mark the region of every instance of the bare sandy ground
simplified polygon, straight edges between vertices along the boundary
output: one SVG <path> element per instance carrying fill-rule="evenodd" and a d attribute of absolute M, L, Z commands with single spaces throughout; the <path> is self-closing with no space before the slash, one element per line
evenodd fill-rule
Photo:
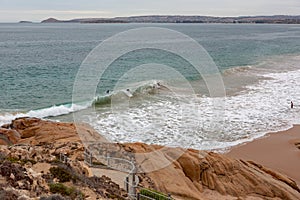
<path fill-rule="evenodd" d="M 91 168 L 92 171 L 94 176 L 96 176 L 100 177 L 104 175 L 112 179 L 112 181 L 116 183 L 123 189 L 125 189 L 124 180 L 126 179 L 127 173 L 120 172 L 115 170 L 104 169 L 98 168 Z"/>
<path fill-rule="evenodd" d="M 298 186 L 300 186 L 300 125 L 294 125 L 294 127 L 286 131 L 282 131 L 275 133 L 269 133 L 266 137 L 232 148 L 227 155 L 234 158 L 242 159 L 248 161 L 254 161 L 258 163 L 282 173 L 288 176 L 292 179 L 297 182 Z"/>

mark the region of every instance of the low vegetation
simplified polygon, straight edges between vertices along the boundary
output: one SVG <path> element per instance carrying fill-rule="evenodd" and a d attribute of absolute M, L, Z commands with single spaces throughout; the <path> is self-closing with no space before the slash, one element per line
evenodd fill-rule
<path fill-rule="evenodd" d="M 167 195 L 157 191 L 148 189 L 143 189 L 140 191 L 141 197 L 140 195 L 140 200 L 148 200 L 150 199 L 146 197 L 149 197 L 156 200 L 172 200 L 172 198 L 167 196 Z"/>
<path fill-rule="evenodd" d="M 74 199 L 79 200 L 84 199 L 84 194 L 80 191 L 73 187 L 68 187 L 61 183 L 51 183 L 49 184 L 50 190 L 50 192 L 54 194 L 62 194 L 60 195 L 71 197 L 69 198 Z"/>
<path fill-rule="evenodd" d="M 50 169 L 50 173 L 61 182 L 63 183 L 65 182 L 69 182 L 70 180 L 74 180 L 75 178 L 66 170 L 60 167 L 51 167 Z"/>

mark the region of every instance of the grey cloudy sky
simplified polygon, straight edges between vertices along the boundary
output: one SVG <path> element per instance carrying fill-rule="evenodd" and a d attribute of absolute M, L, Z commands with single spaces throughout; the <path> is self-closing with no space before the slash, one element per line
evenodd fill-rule
<path fill-rule="evenodd" d="M 71 0 L 0 0 L 0 22 L 14 22 L 22 20 L 39 21 L 51 17 L 62 19 L 66 19 L 92 17 L 110 17 L 121 16 L 144 15 L 158 14 L 167 15 L 199 15 L 222 16 L 260 15 L 273 15 L 277 14 L 296 15 L 300 15 L 300 0 L 216 0 Z"/>

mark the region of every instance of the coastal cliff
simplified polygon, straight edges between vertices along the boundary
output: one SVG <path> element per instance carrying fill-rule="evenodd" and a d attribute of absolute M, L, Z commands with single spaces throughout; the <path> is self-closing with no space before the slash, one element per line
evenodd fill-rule
<path fill-rule="evenodd" d="M 89 167 L 85 164 L 83 155 L 85 147 L 79 135 L 85 135 L 84 140 L 89 141 L 93 140 L 106 142 L 108 141 L 86 124 L 76 125 L 69 123 L 61 123 L 46 121 L 35 118 L 22 118 L 14 120 L 11 124 L 4 125 L 0 130 L 0 141 L 1 145 L 0 164 L 0 197 L 12 197 L 7 199 L 16 199 L 21 196 L 25 199 L 50 199 L 56 195 L 58 199 L 128 199 L 126 192 L 117 184 L 110 179 L 109 175 L 100 177 L 93 176 Z M 300 190 L 295 182 L 286 176 L 251 161 L 232 159 L 224 155 L 211 152 L 188 149 L 166 147 L 139 143 L 122 144 L 116 143 L 121 153 L 131 154 L 138 170 L 139 183 L 141 187 L 148 188 L 168 194 L 169 193 L 175 199 L 194 200 L 221 199 L 300 199 Z M 64 168 L 58 157 L 63 153 L 72 161 Z M 165 163 L 164 167 L 160 166 Z"/>

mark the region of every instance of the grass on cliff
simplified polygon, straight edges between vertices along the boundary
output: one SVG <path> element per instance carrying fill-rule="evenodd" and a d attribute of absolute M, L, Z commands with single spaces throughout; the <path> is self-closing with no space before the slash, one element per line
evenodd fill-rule
<path fill-rule="evenodd" d="M 50 192 L 54 194 L 61 194 L 61 195 L 70 197 L 71 199 L 82 200 L 84 199 L 84 195 L 81 191 L 76 189 L 77 188 L 72 187 L 68 187 L 61 183 L 50 183 L 49 185 L 50 189 Z"/>
<path fill-rule="evenodd" d="M 142 189 L 140 192 L 141 195 L 139 199 L 142 200 L 146 200 L 150 199 L 146 197 L 149 197 L 156 200 L 173 200 L 173 198 L 167 196 L 167 195 L 157 191 L 148 189 Z"/>
<path fill-rule="evenodd" d="M 69 182 L 71 180 L 75 180 L 75 178 L 66 170 L 60 167 L 51 167 L 50 170 L 49 170 L 52 175 L 60 181 L 58 182 Z"/>
<path fill-rule="evenodd" d="M 27 159 L 18 159 L 14 157 L 6 157 L 5 160 L 10 161 L 12 163 L 18 163 L 22 165 L 23 165 L 29 162 L 33 164 L 33 165 L 37 163 L 35 160 Z"/>

